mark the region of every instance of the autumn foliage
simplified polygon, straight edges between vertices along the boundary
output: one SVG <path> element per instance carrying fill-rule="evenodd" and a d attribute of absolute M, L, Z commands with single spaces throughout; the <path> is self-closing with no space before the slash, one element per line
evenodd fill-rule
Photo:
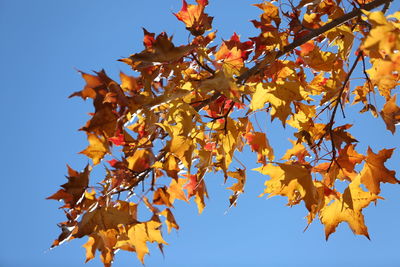
<path fill-rule="evenodd" d="M 371 1 L 311 0 L 271 2 L 266 1 L 253 5 L 260 10 L 260 17 L 251 23 L 260 33 L 244 41 L 235 32 L 229 40 L 214 45 L 218 33 L 212 27 L 213 18 L 206 11 L 208 0 L 197 0 L 192 5 L 183 0 L 182 9 L 174 14 L 184 25 L 191 35 L 189 43 L 181 45 L 174 44 L 171 36 L 164 32 L 156 34 L 144 29 L 143 51 L 119 60 L 132 68 L 134 75 L 120 73 L 119 81 L 113 80 L 103 70 L 92 74 L 81 72 L 85 84 L 84 88 L 70 96 L 93 100 L 94 110 L 86 124 L 80 130 L 87 134 L 88 146 L 80 152 L 90 158 L 92 163 L 79 172 L 68 167 L 67 182 L 48 199 L 62 200 L 67 221 L 59 223 L 62 232 L 52 245 L 87 236 L 86 261 L 93 259 L 97 250 L 105 266 L 111 266 L 116 251 L 120 249 L 134 252 L 142 263 L 149 252 L 148 243 L 156 243 L 161 250 L 167 243 L 164 238 L 166 232 L 180 228 L 173 214 L 174 202 L 194 199 L 200 214 L 206 206 L 207 190 L 207 173 L 222 172 L 225 181 L 233 181 L 229 205 L 234 207 L 245 188 L 247 176 L 255 171 L 265 175 L 266 180 L 263 195 L 286 197 L 290 206 L 304 203 L 307 225 L 318 219 L 324 226 L 327 239 L 341 222 L 346 222 L 354 233 L 369 237 L 362 210 L 381 199 L 381 183 L 399 184 L 394 172 L 384 165 L 392 156 L 394 147 L 373 151 L 370 147 L 365 154 L 357 150 L 357 136 L 351 135 L 351 123 L 338 124 L 349 105 L 356 105 L 362 113 L 369 113 L 382 121 L 393 135 L 400 120 L 400 108 L 395 102 L 400 76 L 400 11 L 387 16 L 391 0 L 377 0 Z M 257 114 L 280 122 L 284 127 L 294 129 L 290 147 L 280 159 L 274 152 L 274 144 L 268 141 L 269 132 L 261 130 L 254 119 Z M 246 146 L 255 153 L 258 167 L 249 171 L 236 157 Z M 91 177 L 92 169 L 101 163 L 104 167 L 104 178 Z M 350 84 L 356 67 L 360 68 L 357 86 Z M 338 181 L 347 185 L 340 191 L 336 185 Z"/>

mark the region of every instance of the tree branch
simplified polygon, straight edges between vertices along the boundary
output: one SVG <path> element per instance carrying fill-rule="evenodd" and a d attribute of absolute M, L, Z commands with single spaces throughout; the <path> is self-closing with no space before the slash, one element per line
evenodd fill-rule
<path fill-rule="evenodd" d="M 334 20 L 328 23 L 321 27 L 314 30 L 308 34 L 300 38 L 296 39 L 290 44 L 286 46 L 276 54 L 275 59 L 277 59 L 282 56 L 290 52 L 299 46 L 328 31 L 344 23 L 349 20 L 361 15 L 363 10 L 369 11 L 382 5 L 385 4 L 385 7 L 389 5 L 393 0 L 376 0 L 362 6 L 362 8 L 354 8 L 351 12 L 346 14 L 341 17 Z M 264 69 L 268 66 L 268 62 L 271 58 L 265 57 L 254 66 L 242 74 L 237 79 L 238 83 L 242 84 L 248 80 L 252 76 L 258 73 Z"/>
<path fill-rule="evenodd" d="M 338 108 L 341 104 L 341 98 L 348 82 L 351 76 L 357 65 L 363 54 L 360 50 L 349 72 L 346 77 L 345 81 L 344 81 L 342 86 L 335 101 L 335 105 L 333 109 L 329 123 L 327 124 L 328 128 L 329 136 L 330 134 L 332 153 L 332 160 L 328 168 L 328 170 L 329 170 L 333 162 L 336 161 L 336 153 L 335 142 L 333 132 L 333 127 L 335 118 Z"/>

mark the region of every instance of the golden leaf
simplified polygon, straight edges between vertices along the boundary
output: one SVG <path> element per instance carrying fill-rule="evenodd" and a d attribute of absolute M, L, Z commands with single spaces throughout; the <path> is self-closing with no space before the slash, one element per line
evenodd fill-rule
<path fill-rule="evenodd" d="M 170 209 L 168 208 L 165 209 L 159 214 L 165 217 L 166 217 L 166 223 L 168 231 L 168 233 L 170 233 L 172 229 L 172 228 L 179 229 L 179 225 L 177 224 L 175 219 Z"/>
<path fill-rule="evenodd" d="M 249 132 L 245 134 L 245 138 L 246 138 L 248 143 L 251 147 L 252 151 L 256 151 L 258 155 L 258 157 L 257 162 L 265 164 L 266 162 L 266 156 L 271 162 L 274 158 L 274 153 L 272 148 L 270 145 L 265 133 L 257 132 Z"/>
<path fill-rule="evenodd" d="M 172 205 L 176 199 L 185 200 L 183 201 L 188 201 L 186 196 L 183 190 L 184 185 L 187 181 L 187 179 L 179 178 L 177 179 L 172 179 L 170 184 L 167 190 L 168 193 L 170 198 L 169 200 Z"/>
<path fill-rule="evenodd" d="M 150 167 L 154 158 L 154 156 L 149 150 L 145 149 L 140 149 L 142 150 L 136 150 L 134 154 L 126 159 L 128 163 L 128 168 L 134 171 L 135 172 L 142 172 Z"/>
<path fill-rule="evenodd" d="M 360 177 L 361 181 L 367 188 L 371 192 L 375 194 L 380 194 L 380 182 L 395 184 L 399 183 L 400 181 L 395 178 L 395 171 L 389 170 L 385 167 L 384 163 L 392 156 L 394 149 L 383 149 L 376 154 L 372 150 L 369 146 L 367 156 L 365 160 L 365 164 L 363 168 L 360 173 Z"/>
<path fill-rule="evenodd" d="M 266 187 L 261 195 L 268 194 L 268 197 L 279 195 L 288 197 L 288 205 L 297 205 L 302 199 L 305 203 L 306 207 L 310 212 L 318 203 L 318 193 L 313 183 L 311 175 L 310 169 L 303 165 L 295 163 L 279 163 L 277 167 L 272 164 L 268 164 L 264 166 L 254 169 L 265 175 L 268 175 L 272 178 L 264 183 Z"/>
<path fill-rule="evenodd" d="M 162 244 L 167 244 L 164 240 L 161 233 L 161 223 L 157 217 L 153 216 L 153 217 L 150 221 L 128 225 L 124 227 L 120 227 L 120 233 L 121 233 L 115 246 L 115 248 L 119 248 L 123 250 L 131 251 L 135 251 L 139 260 L 144 264 L 144 256 L 149 253 L 149 250 L 146 243 L 147 242 Z"/>
<path fill-rule="evenodd" d="M 385 104 L 380 114 L 386 125 L 386 128 L 392 132 L 394 135 L 396 128 L 395 126 L 399 123 L 400 123 L 400 108 L 396 103 L 396 96 L 398 95 L 395 95 L 389 99 Z"/>
<path fill-rule="evenodd" d="M 78 152 L 87 156 L 93 160 L 93 164 L 96 165 L 100 162 L 105 155 L 105 154 L 109 153 L 109 149 L 107 140 L 102 136 L 97 136 L 96 134 L 88 133 L 87 132 L 87 137 L 89 142 L 89 146 L 84 150 L 80 152 Z"/>
<path fill-rule="evenodd" d="M 230 202 L 230 206 L 235 205 L 236 205 L 236 201 L 239 195 L 244 192 L 244 189 L 246 181 L 246 171 L 242 169 L 237 169 L 237 171 L 233 172 L 227 172 L 227 175 L 233 178 L 237 179 L 237 182 L 232 185 L 233 186 L 226 188 L 233 191 L 233 195 L 231 195 L 229 200 Z"/>
<path fill-rule="evenodd" d="M 204 11 L 205 6 L 208 5 L 208 0 L 197 0 L 198 5 L 188 5 L 186 1 L 183 0 L 183 5 L 181 9 L 178 13 L 174 14 L 179 20 L 185 23 L 186 29 L 190 31 L 194 36 L 198 36 L 203 34 L 206 30 L 210 30 L 213 17 L 208 16 Z"/>
<path fill-rule="evenodd" d="M 364 221 L 364 217 L 362 213 L 362 209 L 368 206 L 371 202 L 382 198 L 372 193 L 364 191 L 360 186 L 360 175 L 357 179 L 353 180 L 346 189 L 340 199 L 336 199 L 331 203 L 322 208 L 320 212 L 320 219 L 325 228 L 326 239 L 328 239 L 331 233 L 335 232 L 337 226 L 342 222 L 347 222 L 351 229 L 356 234 L 365 236 L 369 239 L 368 231 Z"/>

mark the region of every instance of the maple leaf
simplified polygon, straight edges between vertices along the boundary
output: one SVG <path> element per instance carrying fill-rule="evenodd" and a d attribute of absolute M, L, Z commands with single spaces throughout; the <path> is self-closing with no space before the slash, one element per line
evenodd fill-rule
<path fill-rule="evenodd" d="M 184 56 L 191 52 L 195 47 L 194 45 L 190 45 L 177 47 L 173 44 L 171 40 L 165 32 L 163 32 L 157 36 L 154 42 L 151 47 L 148 47 L 143 51 L 139 53 L 131 55 L 128 59 L 122 59 L 123 62 L 130 64 L 134 64 L 134 62 L 141 62 L 143 63 L 142 67 L 147 67 L 153 65 L 153 63 L 165 63 L 179 60 Z"/>
<path fill-rule="evenodd" d="M 288 140 L 293 144 L 293 147 L 292 148 L 287 150 L 285 154 L 281 159 L 284 160 L 290 160 L 293 156 L 297 157 L 298 161 L 301 163 L 305 163 L 305 157 L 310 155 L 309 154 L 309 153 L 303 144 L 297 142 L 292 140 Z"/>
<path fill-rule="evenodd" d="M 372 25 L 372 29 L 370 30 L 368 35 L 365 39 L 362 45 L 363 50 L 368 53 L 375 53 L 370 56 L 377 57 L 376 52 L 380 53 L 384 55 L 391 55 L 394 50 L 399 50 L 400 46 L 400 38 L 398 32 L 398 27 L 395 26 L 393 22 L 388 21 L 382 11 L 378 11 L 374 12 L 363 11 L 363 13 L 367 15 L 369 21 Z"/>
<path fill-rule="evenodd" d="M 219 50 L 215 53 L 215 57 L 217 62 L 222 61 L 224 67 L 230 69 L 234 73 L 238 73 L 244 65 L 244 61 L 248 58 L 249 53 L 251 52 L 253 44 L 251 41 L 244 42 L 240 42 L 240 38 L 235 32 L 228 41 L 224 41 Z"/>
<path fill-rule="evenodd" d="M 213 18 L 204 13 L 204 9 L 208 4 L 208 0 L 196 0 L 198 5 L 188 5 L 186 1 L 182 0 L 182 7 L 179 12 L 174 14 L 179 20 L 185 23 L 186 29 L 190 31 L 194 36 L 198 36 L 203 34 L 206 30 L 210 30 Z"/>
<path fill-rule="evenodd" d="M 337 56 L 334 53 L 330 52 L 325 52 L 320 50 L 319 47 L 314 44 L 314 41 L 309 41 L 309 43 L 305 43 L 304 45 L 301 45 L 301 49 L 300 56 L 301 56 L 303 61 L 310 67 L 316 71 L 330 71 L 334 68 L 334 64 L 337 60 Z"/>
<path fill-rule="evenodd" d="M 95 99 L 97 93 L 96 92 L 96 88 L 103 86 L 103 82 L 99 76 L 96 76 L 79 71 L 81 73 L 82 77 L 86 82 L 86 84 L 83 90 L 81 91 L 76 92 L 70 95 L 69 98 L 76 96 L 78 96 L 84 99 L 90 98 Z"/>
<path fill-rule="evenodd" d="M 133 92 L 135 93 L 139 91 L 140 89 L 140 85 L 136 78 L 132 76 L 129 76 L 125 74 L 122 72 L 120 72 L 120 74 L 121 86 L 122 90 L 129 92 Z"/>
<path fill-rule="evenodd" d="M 373 193 L 364 191 L 360 186 L 360 176 L 351 182 L 344 192 L 340 199 L 335 199 L 333 202 L 321 209 L 320 214 L 320 219 L 325 227 L 325 235 L 327 240 L 331 233 L 335 232 L 337 226 L 342 222 L 347 222 L 354 233 L 360 235 L 364 235 L 369 239 L 368 231 L 364 221 L 364 217 L 362 213 L 362 209 L 368 206 L 371 202 L 382 198 Z"/>
<path fill-rule="evenodd" d="M 181 160 L 181 162 L 186 166 L 184 167 L 190 168 L 192 160 L 192 154 L 194 149 L 193 140 L 190 138 L 178 135 L 173 137 L 169 144 L 169 152 L 176 157 Z"/>
<path fill-rule="evenodd" d="M 89 145 L 86 149 L 80 152 L 78 152 L 87 156 L 93 160 L 93 165 L 97 165 L 106 154 L 109 153 L 109 149 L 108 144 L 106 140 L 103 136 L 97 136 L 96 134 L 88 133 L 87 132 L 88 137 Z"/>
<path fill-rule="evenodd" d="M 341 26 L 331 29 L 333 30 L 328 31 L 326 36 L 334 45 L 338 46 L 339 53 L 340 57 L 344 59 L 349 55 L 352 45 L 353 45 L 354 35 L 350 27 L 346 25 L 339 25 Z"/>
<path fill-rule="evenodd" d="M 230 206 L 234 206 L 239 196 L 244 193 L 246 181 L 246 168 L 238 158 L 239 151 L 248 153 L 247 144 L 262 166 L 254 170 L 269 176 L 262 195 L 287 197 L 290 206 L 303 202 L 307 211 L 308 226 L 317 217 L 324 226 L 327 240 L 341 222 L 347 222 L 354 233 L 369 237 L 362 210 L 380 198 L 380 182 L 399 184 L 394 172 L 385 165 L 395 149 L 383 149 L 376 154 L 369 148 L 365 156 L 356 151 L 357 139 L 349 132 L 352 125 L 346 122 L 337 127 L 338 117 L 340 108 L 344 116 L 351 99 L 362 106 L 360 113 L 370 111 L 377 118 L 378 112 L 375 96 L 379 93 L 386 101 L 380 113 L 387 129 L 393 133 L 400 120 L 400 109 L 397 105 L 394 90 L 398 87 L 400 79 L 400 12 L 387 16 L 382 11 L 370 12 L 381 5 L 388 4 L 388 0 L 353 1 L 357 7 L 338 1 L 301 0 L 296 9 L 293 3 L 276 5 L 266 0 L 254 5 L 262 10 L 259 20 L 251 21 L 259 33 L 242 42 L 236 32 L 229 38 L 211 47 L 211 42 L 218 40 L 216 31 L 205 34 L 211 27 L 213 18 L 204 12 L 209 0 L 198 0 L 192 5 L 183 0 L 182 8 L 175 16 L 184 23 L 191 34 L 186 44 L 178 45 L 164 32 L 157 35 L 144 29 L 143 50 L 119 61 L 127 63 L 136 72 L 133 76 L 120 72 L 120 83 L 111 79 L 104 70 L 90 74 L 80 72 L 85 82 L 83 89 L 72 94 L 85 100 L 92 99 L 94 110 L 86 124 L 80 129 L 86 132 L 89 146 L 81 152 L 93 160 L 92 165 L 98 168 L 102 159 L 109 153 L 111 159 L 105 167 L 104 178 L 94 186 L 89 186 L 90 164 L 81 173 L 68 168 L 68 182 L 47 199 L 63 200 L 63 209 L 67 220 L 60 223 L 61 233 L 51 247 L 57 246 L 66 241 L 87 236 L 86 261 L 93 259 L 97 250 L 105 266 L 111 266 L 116 252 L 121 249 L 134 253 L 143 264 L 145 255 L 150 253 L 149 243 L 155 243 L 163 253 L 162 216 L 168 232 L 179 228 L 171 209 L 177 199 L 187 202 L 193 199 L 200 214 L 205 207 L 205 200 L 208 196 L 206 178 L 210 172 L 223 172 L 224 182 L 232 178 Z M 293 132 L 295 138 L 279 162 L 273 162 L 275 155 L 265 132 L 265 118 L 280 119 L 284 133 Z M 355 87 L 350 83 L 361 69 L 360 74 L 365 83 Z M 349 185 L 342 194 L 339 190 L 338 179 Z M 151 219 L 144 221 L 138 221 L 138 211 L 140 219 L 150 213 Z M 281 13 L 288 21 L 285 25 L 281 25 Z M 351 63 L 353 51 L 358 59 Z M 238 162 L 244 169 L 234 168 Z M 277 129 L 268 127 L 268 134 Z M 263 118 L 260 123 L 257 117 L 259 113 Z M 126 197 L 127 201 L 119 201 L 120 197 Z M 288 125 L 295 129 L 284 129 Z"/>
<path fill-rule="evenodd" d="M 89 182 L 89 176 L 91 168 L 88 164 L 82 172 L 77 172 L 67 165 L 68 171 L 68 177 L 67 175 L 68 182 L 60 186 L 64 189 L 61 189 L 51 196 L 46 199 L 63 200 L 65 204 L 64 208 L 73 208 L 75 205 L 79 204 L 79 200 L 81 200 L 84 194 Z"/>
<path fill-rule="evenodd" d="M 194 196 L 199 184 L 198 185 L 198 180 L 197 175 L 188 175 L 188 182 L 183 188 L 187 190 L 188 194 L 188 196 L 190 199 L 193 195 Z"/>
<path fill-rule="evenodd" d="M 108 138 L 109 142 L 110 140 L 114 145 L 119 146 L 124 145 L 125 143 L 124 136 L 123 134 L 119 134 L 116 136 Z"/>
<path fill-rule="evenodd" d="M 94 133 L 98 135 L 104 135 L 107 137 L 112 137 L 115 135 L 117 122 L 117 117 L 111 106 L 107 105 L 105 105 L 100 109 L 96 111 L 91 119 L 87 122 L 85 126 L 80 129 L 81 130 L 88 132 Z"/>
<path fill-rule="evenodd" d="M 169 207 L 172 207 L 172 203 L 170 201 L 170 196 L 167 190 L 167 187 L 159 187 L 154 193 L 153 200 L 153 204 L 160 205 L 165 205 Z"/>
<path fill-rule="evenodd" d="M 288 197 L 288 205 L 292 206 L 298 204 L 302 200 L 305 202 L 306 208 L 310 211 L 314 209 L 318 202 L 318 194 L 312 180 L 310 169 L 303 165 L 294 163 L 280 163 L 275 166 L 270 164 L 254 169 L 265 175 L 268 175 L 272 178 L 264 183 L 266 187 L 261 195 L 268 194 L 269 197 L 280 195 Z"/>
<path fill-rule="evenodd" d="M 72 236 L 76 238 L 80 238 L 86 235 L 89 235 L 100 230 L 117 229 L 119 224 L 129 225 L 130 224 L 136 224 L 137 222 L 135 214 L 121 205 L 115 207 L 101 207 L 94 210 L 86 212 L 83 216 Z"/>
<path fill-rule="evenodd" d="M 128 168 L 135 172 L 139 173 L 151 167 L 154 156 L 150 151 L 145 149 L 140 149 L 142 150 L 137 150 L 133 155 L 127 158 L 126 159 L 128 163 Z"/>
<path fill-rule="evenodd" d="M 117 241 L 117 237 L 118 232 L 114 229 L 109 229 L 107 230 L 101 230 L 96 234 L 90 235 L 88 240 L 83 246 L 86 250 L 86 258 L 85 262 L 92 260 L 95 256 L 96 249 L 102 253 L 100 257 L 105 267 L 111 267 L 115 253 L 114 247 Z"/>
<path fill-rule="evenodd" d="M 258 157 L 257 162 L 265 164 L 266 160 L 266 156 L 271 162 L 274 158 L 274 153 L 272 148 L 270 145 L 265 133 L 257 132 L 249 132 L 245 134 L 245 138 L 246 138 L 248 143 L 251 147 L 252 151 L 256 151 L 258 153 Z"/>
<path fill-rule="evenodd" d="M 386 125 L 386 128 L 392 132 L 394 135 L 396 128 L 395 126 L 399 123 L 400 123 L 400 108 L 396 104 L 396 99 L 397 95 L 395 95 L 389 99 L 385 104 L 380 114 Z"/>
<path fill-rule="evenodd" d="M 203 210 L 205 206 L 205 201 L 204 197 L 208 197 L 208 194 L 205 185 L 204 181 L 201 177 L 199 180 L 199 176 L 197 174 L 195 175 L 184 175 L 188 177 L 186 181 L 188 181 L 188 182 L 183 188 L 187 190 L 189 199 L 194 196 L 195 196 L 195 201 L 197 205 L 199 214 L 202 213 Z"/>
<path fill-rule="evenodd" d="M 230 205 L 230 206 L 235 205 L 236 205 L 236 202 L 239 195 L 244 192 L 244 189 L 246 181 L 246 174 L 245 170 L 241 169 L 237 169 L 237 171 L 233 172 L 227 172 L 227 175 L 230 177 L 237 179 L 237 182 L 230 187 L 226 188 L 233 191 L 233 195 L 231 195 L 229 199 Z"/>
<path fill-rule="evenodd" d="M 170 209 L 168 208 L 164 210 L 159 214 L 161 215 L 165 217 L 166 217 L 166 223 L 168 231 L 168 233 L 170 233 L 173 227 L 174 228 L 178 230 L 179 230 L 179 225 L 177 224 L 175 219 Z"/>
<path fill-rule="evenodd" d="M 361 181 L 367 188 L 371 192 L 375 194 L 380 194 L 380 182 L 395 184 L 399 183 L 400 181 L 395 178 L 395 172 L 387 169 L 384 164 L 392 155 L 394 149 L 383 149 L 376 154 L 372 150 L 369 146 L 367 153 L 367 156 L 365 160 L 365 164 L 363 168 L 360 173 Z"/>
<path fill-rule="evenodd" d="M 279 14 L 279 10 L 278 7 L 277 7 L 271 3 L 266 1 L 262 2 L 264 3 L 258 4 L 253 4 L 265 12 L 261 15 L 261 22 L 265 24 L 270 24 L 273 20 L 278 27 L 281 21 Z"/>
<path fill-rule="evenodd" d="M 187 180 L 188 179 L 179 178 L 177 179 L 172 179 L 170 184 L 167 190 L 168 193 L 170 198 L 169 200 L 172 205 L 176 199 L 187 201 L 187 198 L 183 190 L 185 188 L 184 185 L 186 184 Z"/>
<path fill-rule="evenodd" d="M 163 238 L 161 232 L 161 223 L 157 217 L 153 215 L 152 219 L 146 222 L 138 223 L 129 225 L 124 227 L 120 227 L 120 235 L 116 244 L 115 243 L 115 248 L 130 251 L 135 251 L 139 260 L 144 264 L 144 256 L 149 253 L 149 250 L 146 243 L 148 242 L 162 244 L 167 244 Z"/>
<path fill-rule="evenodd" d="M 211 91 L 215 90 L 219 92 L 223 95 L 235 101 L 239 101 L 238 97 L 240 92 L 243 88 L 237 84 L 234 78 L 234 73 L 232 73 L 233 69 L 228 67 L 218 71 L 209 79 L 203 80 L 200 85 L 199 89 L 207 91 Z"/>
<path fill-rule="evenodd" d="M 158 162 L 153 165 L 153 167 L 155 167 L 159 168 L 163 170 L 167 173 L 167 175 L 175 179 L 178 179 L 178 173 L 181 169 L 179 166 L 179 159 L 178 159 L 174 156 L 170 154 L 169 154 L 164 162 L 165 163 Z"/>
<path fill-rule="evenodd" d="M 327 162 L 322 163 L 314 167 L 313 171 L 321 173 L 323 176 L 325 185 L 329 186 L 333 186 L 336 179 L 346 180 L 351 181 L 355 179 L 358 174 L 355 170 L 355 166 L 360 163 L 366 158 L 361 154 L 357 153 L 354 148 L 355 148 L 355 144 L 347 144 L 344 148 L 339 150 L 339 154 L 337 158 L 333 163 Z"/>

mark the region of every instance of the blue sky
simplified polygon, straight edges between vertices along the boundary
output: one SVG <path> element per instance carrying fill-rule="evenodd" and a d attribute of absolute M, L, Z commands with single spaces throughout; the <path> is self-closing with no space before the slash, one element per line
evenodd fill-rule
<path fill-rule="evenodd" d="M 110 76 L 117 79 L 119 71 L 129 72 L 128 68 L 116 60 L 142 50 L 142 27 L 157 33 L 164 31 L 174 35 L 175 44 L 186 44 L 188 35 L 183 26 L 172 14 L 180 9 L 181 1 L 173 0 L 134 1 L 78 0 L 59 1 L 50 0 L 0 0 L 0 31 L 2 35 L 0 46 L 0 75 L 2 83 L 1 126 L 2 147 L 1 162 L 3 183 L 0 197 L 2 213 L 0 223 L 2 239 L 0 246 L 0 267 L 84 266 L 85 252 L 81 246 L 87 239 L 74 240 L 53 250 L 48 249 L 59 233 L 56 223 L 64 220 L 63 212 L 58 209 L 59 203 L 44 199 L 55 192 L 65 180 L 66 164 L 76 169 L 83 169 L 88 159 L 77 153 L 87 146 L 85 133 L 76 131 L 89 119 L 85 114 L 92 111 L 91 103 L 86 103 L 77 98 L 66 99 L 72 92 L 80 90 L 85 85 L 76 69 L 88 72 L 104 68 Z M 165 266 L 169 267 L 270 266 L 377 266 L 400 266 L 398 243 L 400 239 L 399 215 L 400 187 L 393 185 L 383 185 L 382 196 L 387 199 L 364 211 L 371 239 L 353 235 L 346 224 L 342 224 L 326 243 L 322 225 L 316 221 L 303 233 L 306 224 L 304 207 L 285 207 L 286 199 L 277 197 L 268 199 L 257 197 L 263 190 L 264 177 L 257 172 L 249 172 L 246 193 L 239 198 L 238 206 L 227 212 L 229 193 L 221 175 L 211 175 L 208 179 L 209 200 L 203 215 L 198 215 L 195 204 L 176 204 L 176 216 L 182 230 L 166 235 L 165 257 L 154 246 L 150 255 L 145 258 L 145 267 Z M 235 31 L 244 38 L 256 33 L 249 20 L 259 16 L 258 9 L 249 5 L 257 1 L 212 1 L 207 12 L 215 17 L 213 25 L 218 31 L 218 38 L 227 39 Z M 356 124 L 352 133 L 360 142 L 359 151 L 365 152 L 368 143 L 376 152 L 383 148 L 397 148 L 392 159 L 387 166 L 399 173 L 400 145 L 398 135 L 392 136 L 385 128 L 381 119 L 373 119 L 370 115 L 360 116 L 355 113 L 358 107 L 347 110 L 348 122 Z M 290 136 L 281 137 L 279 123 L 272 123 L 270 140 L 281 156 Z M 117 254 L 114 266 L 141 266 L 134 254 L 122 252 Z M 85 266 L 103 266 L 97 257 Z M 256 167 L 252 155 L 245 164 Z M 399 3 L 394 3 L 391 10 L 399 10 Z"/>

